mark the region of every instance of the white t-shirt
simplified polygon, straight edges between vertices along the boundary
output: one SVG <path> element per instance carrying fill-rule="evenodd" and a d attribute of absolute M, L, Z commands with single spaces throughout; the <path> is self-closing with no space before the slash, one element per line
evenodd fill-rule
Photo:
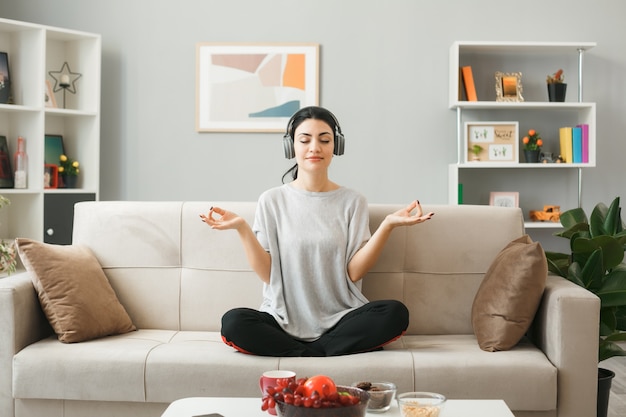
<path fill-rule="evenodd" d="M 334 325 L 348 312 L 369 302 L 361 292 L 360 281 L 356 284 L 351 281 L 347 272 L 347 263 L 370 237 L 368 204 L 361 194 L 344 187 L 328 192 L 311 192 L 300 190 L 286 184 L 264 192 L 259 198 L 253 229 L 259 242 L 271 255 L 270 283 L 264 285 L 264 300 L 259 310 L 271 313 L 285 331 L 296 338 L 306 341 L 314 341 Z"/>

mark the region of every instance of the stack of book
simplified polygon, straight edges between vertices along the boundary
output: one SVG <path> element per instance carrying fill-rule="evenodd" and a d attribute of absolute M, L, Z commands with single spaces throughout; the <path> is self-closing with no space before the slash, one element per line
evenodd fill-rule
<path fill-rule="evenodd" d="M 574 127 L 563 127 L 559 129 L 560 145 L 560 153 L 565 163 L 589 163 L 589 124 L 581 124 Z"/>

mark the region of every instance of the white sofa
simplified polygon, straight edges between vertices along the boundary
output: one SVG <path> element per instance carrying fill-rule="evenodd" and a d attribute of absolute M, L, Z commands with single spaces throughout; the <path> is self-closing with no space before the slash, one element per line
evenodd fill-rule
<path fill-rule="evenodd" d="M 241 354 L 222 343 L 219 332 L 221 315 L 230 308 L 242 306 L 257 308 L 261 301 L 261 282 L 248 266 L 236 232 L 213 230 L 200 221 L 199 214 L 215 204 L 239 213 L 252 222 L 256 203 L 234 202 L 87 202 L 76 205 L 73 242 L 91 248 L 138 331 L 79 343 L 59 343 L 42 312 L 28 272 L 23 272 L 0 280 L 0 416 L 13 417 L 160 416 L 169 403 L 179 398 L 195 396 L 259 396 L 258 379 L 263 370 L 291 369 L 301 376 L 326 373 L 342 384 L 365 380 L 395 381 L 400 392 L 418 390 L 436 391 L 457 399 L 504 399 L 517 417 L 586 417 L 595 415 L 599 299 L 560 277 L 550 276 L 536 318 L 526 338 L 509 351 L 485 352 L 478 347 L 470 319 L 473 300 L 488 267 L 504 245 L 525 233 L 521 210 L 481 206 L 424 206 L 436 213 L 432 220 L 416 227 L 395 229 L 376 267 L 363 279 L 363 291 L 369 299 L 395 298 L 404 301 L 411 312 L 410 327 L 404 336 L 381 351 L 329 358 L 273 358 Z M 374 231 L 385 215 L 400 206 L 371 204 L 371 227 Z"/>

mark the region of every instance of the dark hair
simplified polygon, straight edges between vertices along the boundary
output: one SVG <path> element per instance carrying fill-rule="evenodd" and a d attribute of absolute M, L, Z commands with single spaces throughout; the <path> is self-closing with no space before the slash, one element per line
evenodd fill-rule
<path fill-rule="evenodd" d="M 320 120 L 328 124 L 331 128 L 334 136 L 336 132 L 341 132 L 337 119 L 330 111 L 322 107 L 316 106 L 308 106 L 310 107 L 305 107 L 297 111 L 291 118 L 288 123 L 286 130 L 286 134 L 294 141 L 295 131 L 301 123 L 308 119 Z M 285 183 L 285 177 L 291 174 L 293 180 L 297 179 L 298 169 L 298 165 L 297 163 L 282 175 L 282 182 Z"/>

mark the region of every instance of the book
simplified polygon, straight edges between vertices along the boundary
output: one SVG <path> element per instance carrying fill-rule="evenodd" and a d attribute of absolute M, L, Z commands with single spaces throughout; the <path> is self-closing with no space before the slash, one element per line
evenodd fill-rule
<path fill-rule="evenodd" d="M 464 66 L 461 68 L 463 76 L 463 79 L 467 101 L 478 101 L 474 82 L 472 70 L 471 66 Z"/>
<path fill-rule="evenodd" d="M 580 126 L 572 127 L 572 163 L 582 163 L 582 129 Z"/>
<path fill-rule="evenodd" d="M 13 173 L 11 166 L 11 156 L 9 152 L 6 136 L 0 136 L 0 188 L 14 188 Z"/>
<path fill-rule="evenodd" d="M 589 163 L 589 125 L 587 124 L 579 124 L 581 125 L 577 125 L 581 128 L 582 132 L 582 163 Z"/>
<path fill-rule="evenodd" d="M 458 98 L 457 96 L 458 101 L 467 101 L 466 95 L 465 92 L 465 86 L 463 80 L 462 68 L 459 68 L 458 75 L 458 87 L 459 85 L 458 92 Z"/>
<path fill-rule="evenodd" d="M 573 159 L 572 150 L 572 127 L 562 127 L 559 129 L 560 147 L 560 154 L 563 159 L 565 163 L 572 163 Z"/>

